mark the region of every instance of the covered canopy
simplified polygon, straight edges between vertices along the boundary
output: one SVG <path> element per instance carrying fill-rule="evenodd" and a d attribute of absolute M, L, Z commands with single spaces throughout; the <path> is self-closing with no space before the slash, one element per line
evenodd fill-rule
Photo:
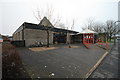
<path fill-rule="evenodd" d="M 81 32 L 77 34 L 80 34 L 91 33 L 98 33 L 89 29 L 86 29 Z"/>

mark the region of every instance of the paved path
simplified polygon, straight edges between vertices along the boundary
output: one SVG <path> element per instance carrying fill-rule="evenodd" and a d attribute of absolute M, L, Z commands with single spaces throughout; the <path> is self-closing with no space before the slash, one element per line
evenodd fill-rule
<path fill-rule="evenodd" d="M 83 45 L 79 44 L 75 45 L 76 46 L 80 46 L 76 48 L 66 48 L 64 47 L 69 45 L 63 45 L 57 46 L 58 48 L 53 50 L 41 51 L 32 51 L 27 48 L 18 48 L 18 49 L 20 53 L 21 59 L 23 63 L 26 68 L 28 73 L 31 77 L 32 78 L 84 78 L 85 76 L 88 72 L 96 63 L 100 58 L 100 57 L 107 51 L 103 49 L 98 47 L 99 46 L 93 46 L 92 48 L 88 49 L 86 49 Z"/>
<path fill-rule="evenodd" d="M 118 78 L 118 43 L 116 43 L 116 44 L 109 54 L 108 53 L 108 57 L 107 55 L 106 57 L 96 70 L 91 74 L 90 78 Z"/>

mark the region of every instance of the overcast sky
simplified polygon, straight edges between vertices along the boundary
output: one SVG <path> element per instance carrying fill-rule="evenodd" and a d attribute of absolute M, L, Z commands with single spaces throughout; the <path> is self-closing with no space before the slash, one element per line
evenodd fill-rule
<path fill-rule="evenodd" d="M 35 13 L 38 8 L 39 8 L 45 11 L 47 6 L 52 6 L 52 7 L 54 10 L 54 16 L 58 16 L 59 15 L 61 19 L 61 22 L 65 23 L 63 24 L 68 24 L 74 17 L 76 20 L 76 25 L 74 29 L 76 31 L 81 31 L 81 27 L 83 27 L 85 23 L 86 23 L 89 18 L 92 19 L 97 22 L 104 22 L 111 19 L 116 21 L 118 18 L 118 1 L 120 0 L 1 0 L 0 3 L 0 34 L 8 35 L 12 35 L 15 30 L 24 22 L 28 22 L 37 24 L 40 22 L 35 18 L 33 13 Z M 69 21 L 66 21 L 67 20 Z"/>

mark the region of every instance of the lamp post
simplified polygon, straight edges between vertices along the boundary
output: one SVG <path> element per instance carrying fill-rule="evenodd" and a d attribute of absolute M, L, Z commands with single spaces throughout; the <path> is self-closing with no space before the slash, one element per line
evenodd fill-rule
<path fill-rule="evenodd" d="M 116 31 L 118 28 L 118 31 L 117 30 L 114 34 L 114 45 L 115 43 L 115 39 L 116 41 L 115 36 L 116 34 L 119 30 L 118 26 L 117 27 Z M 116 25 L 117 24 L 115 23 L 120 22 L 120 20 L 116 21 L 114 23 L 115 27 Z"/>

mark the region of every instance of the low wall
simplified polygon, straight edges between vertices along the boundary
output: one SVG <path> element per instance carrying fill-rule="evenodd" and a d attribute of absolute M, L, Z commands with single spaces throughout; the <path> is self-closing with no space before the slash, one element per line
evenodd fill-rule
<path fill-rule="evenodd" d="M 19 40 L 17 41 L 13 41 L 10 43 L 16 47 L 25 47 L 25 40 Z"/>

